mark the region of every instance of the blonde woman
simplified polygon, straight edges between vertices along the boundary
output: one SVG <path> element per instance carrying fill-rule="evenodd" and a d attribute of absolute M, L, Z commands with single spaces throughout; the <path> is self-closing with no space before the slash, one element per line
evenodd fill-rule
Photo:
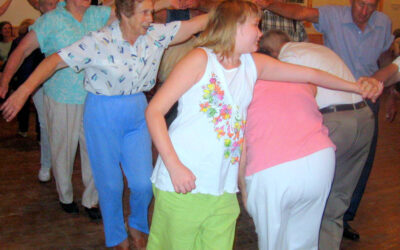
<path fill-rule="evenodd" d="M 235 0 L 221 2 L 210 14 L 208 25 L 198 39 L 197 48 L 193 50 L 179 62 L 151 101 L 146 112 L 146 118 L 151 136 L 160 154 L 151 179 L 154 185 L 155 205 L 149 241 L 147 249 L 232 249 L 236 220 L 240 212 L 236 197 L 238 172 L 238 167 L 243 145 L 243 134 L 246 118 L 247 108 L 251 100 L 255 81 L 259 79 L 281 81 L 315 82 L 328 87 L 336 86 L 344 90 L 362 93 L 366 96 L 373 97 L 380 91 L 377 82 L 366 83 L 363 89 L 360 83 L 347 82 L 321 71 L 283 63 L 264 55 L 255 53 L 261 33 L 258 27 L 260 11 L 256 4 L 248 1 Z M 170 108 L 179 99 L 178 115 L 171 125 L 168 132 L 164 116 Z"/>

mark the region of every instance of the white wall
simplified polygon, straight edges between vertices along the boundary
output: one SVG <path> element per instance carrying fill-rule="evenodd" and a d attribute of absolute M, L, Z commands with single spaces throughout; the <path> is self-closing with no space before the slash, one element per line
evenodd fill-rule
<path fill-rule="evenodd" d="M 39 17 L 40 16 L 40 12 L 36 10 L 29 4 L 27 0 L 13 0 L 7 11 L 1 16 L 0 17 L 0 21 L 7 21 L 11 22 L 13 26 L 19 26 L 19 25 L 23 20 L 28 18 L 35 19 Z M 2 5 L 5 1 L 6 0 L 0 0 L 0 5 Z"/>

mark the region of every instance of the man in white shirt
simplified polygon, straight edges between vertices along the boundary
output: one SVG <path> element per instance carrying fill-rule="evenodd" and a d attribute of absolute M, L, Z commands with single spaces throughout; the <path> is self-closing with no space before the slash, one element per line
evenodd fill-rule
<path fill-rule="evenodd" d="M 319 249 L 339 249 L 343 232 L 343 217 L 350 204 L 351 198 L 367 158 L 373 134 L 374 126 L 374 119 L 373 114 L 360 95 L 317 87 L 316 100 L 324 119 L 324 125 L 329 128 L 329 136 L 337 147 L 336 152 L 336 163 L 334 180 L 324 213 L 320 232 L 319 245 Z M 278 31 L 270 31 L 265 34 L 261 40 L 262 45 L 259 47 L 267 48 L 267 52 L 281 60 L 287 62 L 319 69 L 330 73 L 347 80 L 354 81 L 354 78 L 351 72 L 339 56 L 325 46 L 309 43 L 303 43 L 291 42 L 285 33 Z"/>

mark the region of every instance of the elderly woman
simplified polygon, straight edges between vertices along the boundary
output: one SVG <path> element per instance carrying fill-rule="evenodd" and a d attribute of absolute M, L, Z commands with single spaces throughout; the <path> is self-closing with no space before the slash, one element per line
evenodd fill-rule
<path fill-rule="evenodd" d="M 43 84 L 44 94 L 44 112 L 46 116 L 48 135 L 50 147 L 52 172 L 56 183 L 61 208 L 68 213 L 78 213 L 79 209 L 73 198 L 72 174 L 75 156 L 79 143 L 81 161 L 82 179 L 85 188 L 82 197 L 82 204 L 91 219 L 99 219 L 101 215 L 98 206 L 98 194 L 95 188 L 86 149 L 86 143 L 83 132 L 82 120 L 83 104 L 87 93 L 82 86 L 84 75 L 75 73 L 72 69 L 67 68 L 56 72 Z M 30 32 L 25 36 L 11 55 L 4 70 L 0 85 L 0 97 L 4 97 L 8 89 L 8 83 L 25 58 L 38 48 L 48 57 L 59 50 L 77 41 L 90 31 L 94 31 L 104 27 L 112 15 L 111 9 L 107 7 L 90 6 L 90 0 L 68 0 L 58 3 L 56 9 L 40 17 L 30 28 Z M 45 168 L 48 172 L 48 180 L 50 177 L 49 168 Z M 53 1 L 42 1 L 54 5 Z M 47 3 L 45 8 L 49 9 Z"/>
<path fill-rule="evenodd" d="M 122 200 L 123 186 L 123 172 L 127 178 L 130 191 L 130 201 L 131 213 L 128 220 L 129 230 L 137 248 L 145 248 L 145 234 L 149 231 L 147 218 L 148 206 L 152 197 L 150 177 L 152 171 L 151 142 L 144 115 L 147 104 L 143 91 L 151 89 L 154 85 L 159 63 L 164 50 L 169 45 L 181 42 L 203 29 L 207 21 L 207 16 L 202 15 L 188 21 L 174 22 L 167 24 L 152 24 L 153 4 L 151 0 L 138 1 L 126 0 L 116 0 L 117 21 L 97 32 L 90 33 L 81 40 L 45 59 L 26 82 L 17 90 L 2 107 L 4 117 L 9 121 L 14 117 L 29 94 L 55 71 L 67 66 L 78 72 L 86 68 L 84 86 L 89 93 L 86 99 L 84 114 L 84 127 L 88 151 L 96 186 L 98 190 L 106 237 L 106 245 L 128 248 L 127 235 L 124 224 Z"/>

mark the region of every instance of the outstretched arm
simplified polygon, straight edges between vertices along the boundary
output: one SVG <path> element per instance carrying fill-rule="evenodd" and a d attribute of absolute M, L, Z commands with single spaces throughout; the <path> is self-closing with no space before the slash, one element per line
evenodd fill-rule
<path fill-rule="evenodd" d="M 207 57 L 204 51 L 200 49 L 195 49 L 187 55 L 178 63 L 165 82 L 157 92 L 148 105 L 146 112 L 146 118 L 150 134 L 155 145 L 170 175 L 174 188 L 177 193 L 185 193 L 189 192 L 195 188 L 195 176 L 188 168 L 181 163 L 169 137 L 164 116 L 176 101 L 190 88 L 199 80 L 204 73 L 207 60 Z"/>
<path fill-rule="evenodd" d="M 275 13 L 284 17 L 296 20 L 304 21 L 308 21 L 314 23 L 318 23 L 319 16 L 319 12 L 317 8 L 312 8 L 306 7 L 296 4 L 290 4 L 278 2 L 274 2 L 269 0 L 256 0 L 256 2 L 261 8 L 269 10 Z"/>
<path fill-rule="evenodd" d="M 399 55 L 392 63 L 381 69 L 376 72 L 375 73 L 372 77 L 376 78 L 377 80 L 382 81 L 388 83 L 388 80 L 392 77 L 398 72 L 400 72 L 400 67 L 399 69 L 400 61 L 400 57 Z M 395 83 L 395 81 L 391 81 L 391 84 L 387 85 L 385 83 L 385 87 L 387 87 Z"/>
<path fill-rule="evenodd" d="M 4 14 L 6 12 L 10 5 L 12 1 L 13 0 L 6 0 L 2 6 L 0 6 L 0 16 Z"/>
<path fill-rule="evenodd" d="M 208 21 L 208 14 L 204 14 L 195 17 L 189 20 L 181 22 L 181 26 L 176 35 L 170 44 L 171 45 L 178 44 L 187 40 L 193 35 L 205 29 L 206 25 Z"/>
<path fill-rule="evenodd" d="M 39 44 L 37 40 L 36 33 L 32 30 L 23 38 L 16 48 L 9 57 L 1 78 L 0 85 L 0 97 L 3 98 L 5 97 L 8 91 L 9 83 L 14 74 L 18 70 L 25 58 L 29 56 L 35 49 L 39 48 Z"/>
<path fill-rule="evenodd" d="M 331 89 L 353 92 L 361 95 L 365 98 L 369 98 L 375 101 L 383 91 L 383 84 L 373 78 L 368 78 L 362 77 L 355 83 L 344 80 L 328 73 L 320 70 L 297 65 L 281 62 L 268 56 L 257 53 L 253 53 L 253 57 L 256 64 L 259 79 L 266 80 L 278 81 L 295 82 L 312 83 L 319 86 Z"/>
<path fill-rule="evenodd" d="M 242 146 L 242 151 L 240 160 L 239 165 L 238 181 L 238 185 L 240 190 L 241 195 L 243 204 L 246 210 L 247 210 L 247 194 L 245 178 L 246 168 L 246 159 L 247 161 L 246 154 L 246 146 L 245 139 Z"/>
<path fill-rule="evenodd" d="M 47 79 L 57 70 L 67 66 L 61 58 L 56 52 L 42 61 L 39 65 L 29 77 L 6 101 L 0 108 L 0 111 L 2 111 L 3 118 L 7 121 L 11 121 L 15 117 L 22 107 L 28 98 L 31 93 Z"/>

